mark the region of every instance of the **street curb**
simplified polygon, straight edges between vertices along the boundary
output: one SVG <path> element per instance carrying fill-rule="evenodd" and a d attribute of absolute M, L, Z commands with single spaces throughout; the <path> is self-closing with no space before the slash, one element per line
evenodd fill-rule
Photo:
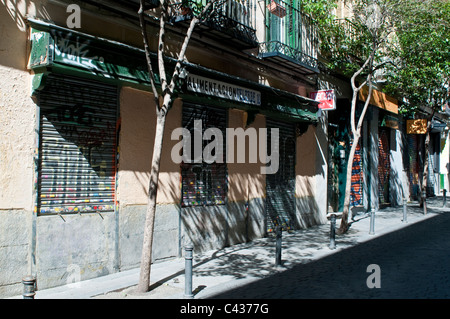
<path fill-rule="evenodd" d="M 413 225 L 450 211 L 447 207 L 428 207 L 428 212 L 425 216 L 416 205 L 409 205 L 408 210 L 408 222 L 404 224 L 401 220 L 403 216 L 402 207 L 391 208 L 378 211 L 375 218 L 375 234 L 369 234 L 369 227 L 370 219 L 365 215 L 356 216 L 356 221 L 352 222 L 349 232 L 342 235 L 336 235 L 336 249 L 329 248 L 329 223 L 315 226 L 297 231 L 291 234 L 285 234 L 283 238 L 283 256 L 285 260 L 285 266 L 276 268 L 274 263 L 275 245 L 274 240 L 269 238 L 260 238 L 248 243 L 239 244 L 214 251 L 210 251 L 194 256 L 194 272 L 193 276 L 194 286 L 198 291 L 194 294 L 194 299 L 207 299 L 228 290 L 236 288 L 290 269 L 296 265 L 310 262 L 342 251 L 357 245 Z M 152 282 L 155 287 L 148 294 L 116 293 L 137 285 L 139 274 L 139 268 L 132 269 L 63 286 L 36 291 L 36 299 L 95 299 L 105 298 L 184 299 L 184 258 L 176 258 L 169 260 L 158 262 L 152 265 Z M 227 258 L 236 257 L 247 257 L 251 259 L 254 255 L 259 257 L 265 264 L 254 266 L 252 274 L 252 269 L 238 270 L 244 273 L 225 275 L 228 267 L 237 265 L 227 265 Z M 304 240 L 309 238 L 312 233 L 320 237 L 310 239 L 310 244 L 314 244 L 313 248 L 303 249 L 299 243 L 305 244 Z M 261 266 L 261 273 L 254 273 L 256 268 Z M 22 296 L 15 296 L 6 299 L 22 299 Z M 166 292 L 171 289 L 178 292 L 171 294 Z"/>

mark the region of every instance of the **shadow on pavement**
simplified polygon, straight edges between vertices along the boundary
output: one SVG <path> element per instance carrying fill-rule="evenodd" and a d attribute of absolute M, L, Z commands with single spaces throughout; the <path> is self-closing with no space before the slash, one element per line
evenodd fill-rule
<path fill-rule="evenodd" d="M 365 242 L 319 259 L 307 263 L 295 265 L 284 271 L 255 281 L 244 286 L 214 295 L 209 298 L 246 299 L 276 299 L 329 298 L 333 299 L 342 298 L 407 298 L 450 298 L 450 239 L 450 213 L 441 213 L 435 216 Z M 371 273 L 367 271 L 367 267 L 372 264 L 379 265 L 381 287 L 369 289 L 366 282 Z M 238 274 L 244 267 L 252 267 L 252 258 L 240 260 L 227 261 L 227 267 Z M 258 262 L 253 258 L 253 268 Z"/>

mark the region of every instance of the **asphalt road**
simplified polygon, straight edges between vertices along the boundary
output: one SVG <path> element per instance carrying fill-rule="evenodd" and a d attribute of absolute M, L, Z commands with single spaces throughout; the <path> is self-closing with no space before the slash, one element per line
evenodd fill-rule
<path fill-rule="evenodd" d="M 288 270 L 252 283 L 217 295 L 211 298 L 244 299 L 280 299 L 325 298 L 332 299 L 347 298 L 356 299 L 360 298 L 369 299 L 375 298 L 392 299 L 400 298 L 405 299 L 450 298 L 450 213 L 443 213 L 434 217 L 350 248 L 324 258 L 305 264 L 299 264 Z M 379 266 L 379 271 L 367 271 L 368 266 L 374 264 Z M 380 287 L 369 288 L 367 282 L 369 277 L 369 283 L 378 283 Z"/>

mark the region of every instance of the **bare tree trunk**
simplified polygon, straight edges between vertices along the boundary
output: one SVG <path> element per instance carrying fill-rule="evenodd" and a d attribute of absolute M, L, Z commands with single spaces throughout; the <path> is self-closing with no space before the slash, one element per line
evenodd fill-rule
<path fill-rule="evenodd" d="M 365 114 L 367 111 L 372 91 L 372 85 L 369 81 L 369 94 L 360 117 L 358 123 L 357 127 L 353 129 L 353 139 L 352 144 L 349 155 L 347 166 L 346 184 L 344 201 L 343 212 L 340 228 L 338 229 L 338 233 L 342 234 L 348 231 L 349 225 L 348 219 L 350 210 L 351 188 L 351 182 L 352 172 L 354 157 L 361 135 L 361 129 Z M 354 94 L 358 94 L 359 90 L 354 92 Z M 354 103 L 356 104 L 356 100 Z"/>
<path fill-rule="evenodd" d="M 346 185 L 344 199 L 343 215 L 342 215 L 340 227 L 337 232 L 338 234 L 342 234 L 348 231 L 349 225 L 348 219 L 350 208 L 351 182 L 353 162 L 357 146 L 359 142 L 363 121 L 369 105 L 373 90 L 371 70 L 375 53 L 375 41 L 372 53 L 361 68 L 352 76 L 351 81 L 353 92 L 351 111 L 351 127 L 353 142 L 350 152 L 347 165 Z M 356 115 L 357 97 L 360 91 L 367 83 L 369 87 L 369 92 L 357 124 L 355 126 L 356 118 L 355 120 Z M 356 79 L 359 75 L 368 65 L 370 71 L 366 81 L 364 81 L 358 88 L 355 83 Z"/>
<path fill-rule="evenodd" d="M 141 293 L 147 292 L 149 290 L 150 282 L 150 276 L 152 256 L 152 248 L 154 228 L 154 223 L 156 212 L 156 201 L 159 178 L 160 164 L 163 143 L 164 127 L 165 127 L 166 115 L 161 112 L 158 112 L 157 117 L 156 131 L 155 135 L 151 168 L 151 172 L 148 193 L 148 200 L 146 212 L 146 218 L 144 231 L 143 250 L 142 248 L 141 263 L 140 276 L 137 290 Z"/>
<path fill-rule="evenodd" d="M 193 17 L 191 21 L 178 55 L 178 59 L 170 82 L 167 80 L 164 56 L 165 40 L 165 26 L 168 16 L 168 9 L 169 5 L 168 1 L 162 1 L 161 6 L 160 27 L 158 41 L 158 68 L 161 85 L 162 97 L 162 103 L 160 106 L 160 96 L 155 84 L 155 77 L 150 56 L 151 55 L 147 34 L 144 9 L 145 5 L 144 0 L 141 0 L 138 13 L 144 45 L 148 71 L 151 86 L 154 97 L 157 119 L 156 130 L 153 151 L 148 192 L 148 198 L 142 251 L 140 276 L 137 291 L 143 293 L 149 291 L 152 256 L 152 249 L 155 217 L 156 213 L 158 184 L 159 180 L 160 163 L 163 143 L 163 139 L 166 117 L 173 103 L 175 89 L 182 69 L 182 63 L 185 58 L 187 48 L 195 27 L 201 20 L 197 17 Z M 204 18 L 210 7 L 218 0 L 212 0 L 207 3 L 199 16 Z"/>

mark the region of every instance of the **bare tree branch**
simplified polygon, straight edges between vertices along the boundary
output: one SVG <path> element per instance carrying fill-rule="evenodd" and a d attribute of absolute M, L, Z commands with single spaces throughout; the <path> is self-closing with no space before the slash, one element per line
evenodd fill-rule
<path fill-rule="evenodd" d="M 178 82 L 188 45 L 195 27 L 200 22 L 199 18 L 194 16 L 190 24 L 179 52 L 174 72 L 169 85 L 167 81 L 165 51 L 165 41 L 166 23 L 169 15 L 168 10 L 169 7 L 168 0 L 161 0 L 162 9 L 160 19 L 160 28 L 159 32 L 157 54 L 159 75 L 162 91 L 162 101 L 160 102 L 159 96 L 155 86 L 155 78 L 152 67 L 144 17 L 144 0 L 141 0 L 139 14 L 148 66 L 153 92 L 155 96 L 156 112 L 157 116 L 150 176 L 148 191 L 148 197 L 141 260 L 141 267 L 138 288 L 138 292 L 147 292 L 149 288 L 151 268 L 154 226 L 157 202 L 156 204 L 159 179 L 159 175 L 164 134 L 164 129 L 167 115 L 173 103 L 175 89 Z M 215 1 L 214 0 L 207 3 L 201 12 L 200 17 L 204 15 Z"/>
<path fill-rule="evenodd" d="M 172 98 L 174 94 L 175 88 L 181 72 L 182 64 L 185 59 L 186 52 L 191 38 L 196 25 L 201 21 L 199 17 L 205 16 L 213 4 L 219 0 L 215 0 L 207 3 L 203 9 L 199 16 L 193 16 L 188 29 L 182 45 L 179 52 L 177 61 L 170 83 L 167 87 L 163 89 L 164 94 L 168 94 Z M 164 100 L 162 108 L 165 113 L 171 108 L 171 102 L 168 98 L 166 102 Z"/>
<path fill-rule="evenodd" d="M 152 65 L 150 53 L 150 49 L 148 41 L 148 35 L 147 33 L 144 12 L 144 0 L 140 0 L 140 7 L 138 13 L 139 17 L 142 36 L 144 44 L 144 47 L 146 59 L 150 82 L 156 105 L 157 110 L 158 110 L 159 100 L 159 96 L 155 83 L 155 76 Z"/>
<path fill-rule="evenodd" d="M 158 45 L 157 51 L 158 53 L 158 65 L 160 81 L 163 96 L 167 93 L 167 77 L 165 67 L 164 55 L 165 53 L 165 26 L 167 18 L 168 2 L 169 1 L 165 0 L 161 2 L 162 8 L 160 18 L 160 25 Z"/>

